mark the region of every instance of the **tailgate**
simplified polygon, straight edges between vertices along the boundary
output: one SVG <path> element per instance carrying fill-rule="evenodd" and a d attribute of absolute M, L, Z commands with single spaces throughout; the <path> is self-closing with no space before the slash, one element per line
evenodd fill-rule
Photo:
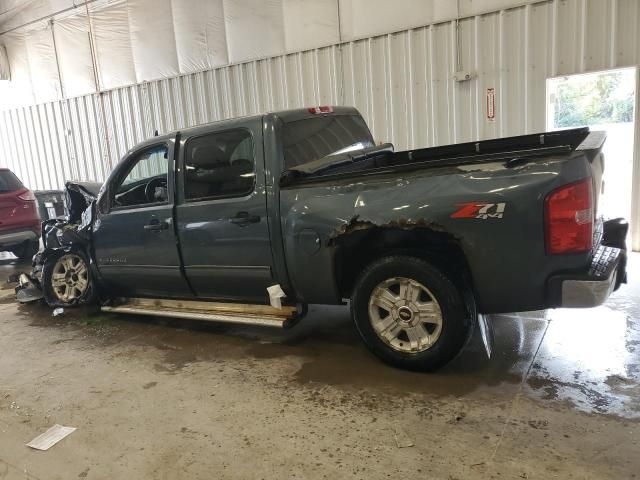
<path fill-rule="evenodd" d="M 593 180 L 594 212 L 597 218 L 599 211 L 599 201 L 602 190 L 604 167 L 604 156 L 602 152 L 602 147 L 606 138 L 606 133 L 602 131 L 592 131 L 586 138 L 575 150 L 585 153 L 587 159 L 588 159 L 591 171 L 591 176 Z M 594 239 L 594 245 L 597 244 L 598 239 Z"/>

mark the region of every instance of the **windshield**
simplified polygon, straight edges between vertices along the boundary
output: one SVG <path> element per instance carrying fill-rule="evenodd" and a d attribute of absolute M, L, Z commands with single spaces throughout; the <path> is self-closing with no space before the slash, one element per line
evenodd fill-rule
<path fill-rule="evenodd" d="M 11 171 L 7 170 L 0 170 L 0 193 L 4 193 L 11 192 L 21 189 L 23 187 L 22 183 Z"/>
<path fill-rule="evenodd" d="M 283 129 L 283 141 L 285 169 L 289 169 L 327 156 L 359 150 L 373 146 L 373 139 L 363 119 L 358 115 L 331 115 L 329 116 L 321 116 L 285 123 Z"/>

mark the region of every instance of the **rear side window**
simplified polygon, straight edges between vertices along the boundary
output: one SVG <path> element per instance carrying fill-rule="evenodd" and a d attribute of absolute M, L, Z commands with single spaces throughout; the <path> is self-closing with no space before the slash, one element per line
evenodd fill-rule
<path fill-rule="evenodd" d="M 285 123 L 283 127 L 283 141 L 285 170 L 330 155 L 367 148 L 373 146 L 373 140 L 369 130 L 361 116 L 355 115 L 327 115 Z"/>
<path fill-rule="evenodd" d="M 254 152 L 252 136 L 249 131 L 242 129 L 213 133 L 190 139 L 187 143 L 185 151 L 184 186 L 185 200 L 194 200 L 247 195 L 253 191 L 255 181 Z"/>
<path fill-rule="evenodd" d="M 23 188 L 23 184 L 11 171 L 7 170 L 0 170 L 0 193 L 12 192 Z"/>

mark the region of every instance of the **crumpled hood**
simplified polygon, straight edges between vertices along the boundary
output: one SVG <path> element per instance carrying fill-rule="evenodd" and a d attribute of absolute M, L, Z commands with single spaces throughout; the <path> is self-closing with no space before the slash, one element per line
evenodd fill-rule
<path fill-rule="evenodd" d="M 86 193 L 94 197 L 96 199 L 103 184 L 99 182 L 85 182 L 73 181 L 69 181 L 65 183 L 65 188 L 72 188 L 82 190 Z"/>
<path fill-rule="evenodd" d="M 69 223 L 77 223 L 81 221 L 83 212 L 85 212 L 96 199 L 103 184 L 96 182 L 74 182 L 70 181 L 65 184 L 65 194 L 66 202 L 69 218 Z"/>
<path fill-rule="evenodd" d="M 70 181 L 65 184 L 65 204 L 67 212 L 67 217 L 48 220 L 43 221 L 43 242 L 45 249 L 52 249 L 69 247 L 75 245 L 84 245 L 90 241 L 95 209 L 96 200 L 101 187 L 101 183 L 91 182 L 74 182 Z"/>

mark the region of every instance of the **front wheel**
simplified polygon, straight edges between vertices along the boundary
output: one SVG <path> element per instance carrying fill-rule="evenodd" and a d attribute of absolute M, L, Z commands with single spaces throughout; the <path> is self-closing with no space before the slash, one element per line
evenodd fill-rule
<path fill-rule="evenodd" d="M 472 323 L 465 304 L 464 297 L 449 277 L 429 263 L 419 258 L 404 256 L 389 256 L 374 262 L 365 269 L 357 280 L 351 300 L 352 315 L 359 333 L 370 350 L 387 363 L 410 370 L 433 370 L 447 363 L 462 349 L 470 331 Z"/>
<path fill-rule="evenodd" d="M 43 293 L 48 304 L 52 306 L 69 306 L 92 303 L 95 298 L 95 290 L 86 257 L 82 252 L 69 252 L 58 256 L 52 257 L 46 260 L 43 267 L 42 281 Z"/>

